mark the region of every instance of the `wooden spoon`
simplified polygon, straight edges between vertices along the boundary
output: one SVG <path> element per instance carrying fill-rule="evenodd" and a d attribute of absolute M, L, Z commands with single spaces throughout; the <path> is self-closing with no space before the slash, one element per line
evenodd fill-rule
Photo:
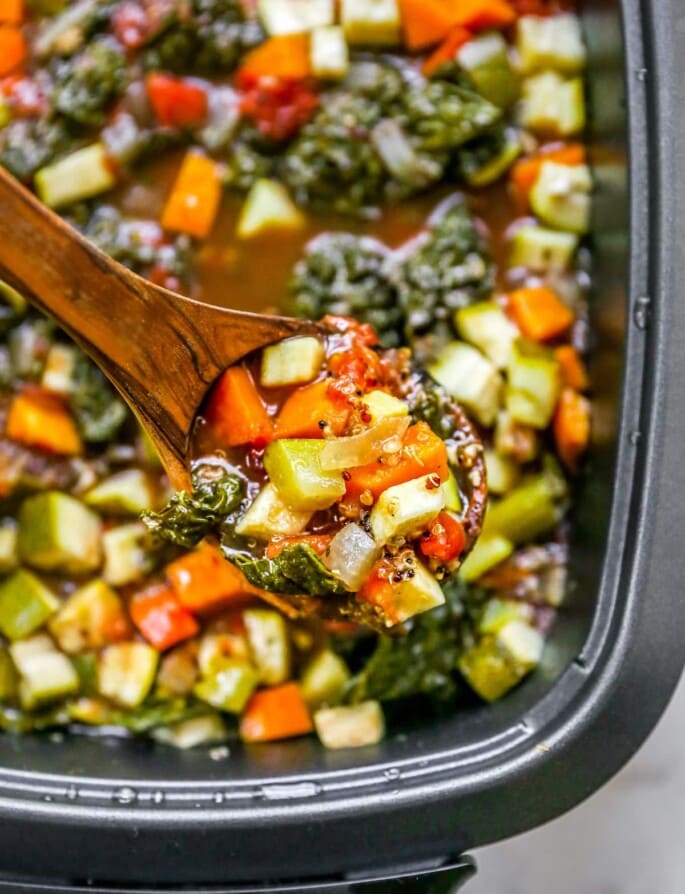
<path fill-rule="evenodd" d="M 188 454 L 191 429 L 205 396 L 221 373 L 249 353 L 289 336 L 314 333 L 318 328 L 308 321 L 242 312 L 203 304 L 150 283 L 109 258 L 48 209 L 0 167 L 0 277 L 21 292 L 35 306 L 53 318 L 104 371 L 141 422 L 155 444 L 174 488 L 189 489 Z"/>

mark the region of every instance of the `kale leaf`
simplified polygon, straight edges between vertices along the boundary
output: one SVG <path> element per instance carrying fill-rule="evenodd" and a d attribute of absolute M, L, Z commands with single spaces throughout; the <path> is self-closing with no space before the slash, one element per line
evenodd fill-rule
<path fill-rule="evenodd" d="M 69 397 L 70 407 L 84 440 L 90 443 L 103 443 L 112 439 L 117 433 L 129 414 L 126 406 L 109 384 L 101 371 L 84 355 L 80 355 L 75 368 L 73 390 Z"/>
<path fill-rule="evenodd" d="M 349 595 L 348 591 L 339 579 L 329 572 L 315 551 L 308 544 L 296 544 L 286 547 L 277 557 L 256 559 L 246 554 L 225 551 L 225 557 L 239 568 L 251 584 L 267 591 L 287 595 L 331 596 Z"/>
<path fill-rule="evenodd" d="M 55 68 L 55 84 L 52 101 L 54 111 L 81 126 L 98 126 L 103 123 L 108 106 L 111 101 L 123 93 L 127 82 L 127 67 L 125 55 L 115 43 L 104 38 L 91 43 L 79 54 L 67 60 L 57 61 Z"/>
<path fill-rule="evenodd" d="M 443 151 L 450 152 L 494 126 L 501 116 L 501 110 L 477 94 L 447 81 L 430 81 L 415 86 L 405 92 L 399 120 L 403 123 L 407 133 L 414 137 L 418 149 L 436 152 Z"/>
<path fill-rule="evenodd" d="M 0 130 L 0 164 L 21 181 L 27 181 L 42 167 L 64 152 L 75 147 L 76 143 L 65 121 L 61 119 L 50 120 L 43 118 L 17 118 Z"/>

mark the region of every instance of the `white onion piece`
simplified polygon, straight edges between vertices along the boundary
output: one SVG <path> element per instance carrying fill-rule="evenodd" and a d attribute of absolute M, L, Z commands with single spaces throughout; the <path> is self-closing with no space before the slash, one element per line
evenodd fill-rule
<path fill-rule="evenodd" d="M 340 530 L 332 540 L 324 558 L 324 562 L 330 571 L 341 579 L 345 586 L 355 592 L 361 588 L 373 566 L 381 554 L 381 549 L 376 543 L 374 539 L 356 523 L 350 523 Z"/>
<path fill-rule="evenodd" d="M 410 424 L 410 416 L 403 417 L 388 417 L 362 433 L 348 437 L 330 439 L 321 451 L 320 460 L 321 468 L 325 471 L 339 471 L 366 465 L 375 461 L 383 455 L 401 451 L 402 440 Z"/>

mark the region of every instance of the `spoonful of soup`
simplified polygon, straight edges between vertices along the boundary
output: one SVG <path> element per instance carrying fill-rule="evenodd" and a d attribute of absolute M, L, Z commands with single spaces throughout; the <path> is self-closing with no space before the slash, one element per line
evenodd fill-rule
<path fill-rule="evenodd" d="M 0 169 L 0 275 L 58 323 L 101 367 L 145 427 L 178 493 L 163 510 L 144 519 L 155 535 L 189 549 L 208 536 L 219 543 L 225 558 L 243 573 L 247 588 L 294 618 L 309 615 L 360 622 L 379 629 L 388 629 L 444 602 L 440 582 L 456 571 L 479 535 L 487 500 L 482 443 L 459 405 L 413 362 L 408 349 L 380 350 L 373 329 L 345 318 L 327 317 L 321 323 L 253 314 L 200 304 L 141 279 L 97 250 Z"/>

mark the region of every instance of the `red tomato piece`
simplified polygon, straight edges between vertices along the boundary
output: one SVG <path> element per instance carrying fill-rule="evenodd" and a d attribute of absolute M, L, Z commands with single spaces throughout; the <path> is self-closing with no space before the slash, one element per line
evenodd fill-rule
<path fill-rule="evenodd" d="M 441 562 L 450 562 L 457 558 L 463 551 L 466 543 L 466 538 L 463 525 L 447 512 L 442 512 L 429 528 L 427 535 L 420 542 L 420 549 L 424 556 L 436 559 Z"/>
<path fill-rule="evenodd" d="M 178 78 L 163 74 L 154 73 L 149 75 L 146 82 L 147 92 L 157 120 L 164 126 L 180 128 L 199 126 L 206 120 L 208 107 L 207 91 L 200 85 L 182 78 Z"/>

